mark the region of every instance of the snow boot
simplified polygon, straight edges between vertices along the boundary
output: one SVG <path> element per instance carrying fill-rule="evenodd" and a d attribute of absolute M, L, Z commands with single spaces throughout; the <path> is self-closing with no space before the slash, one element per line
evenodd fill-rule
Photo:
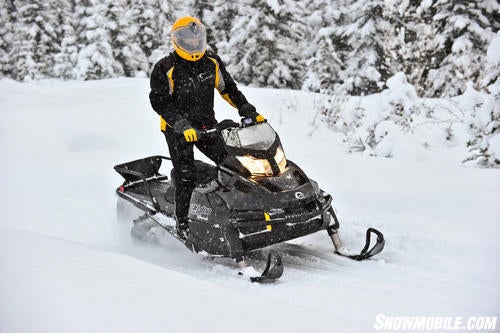
<path fill-rule="evenodd" d="M 185 240 L 189 237 L 189 228 L 188 223 L 183 221 L 184 222 L 178 222 L 176 223 L 176 227 L 177 235 L 178 235 L 180 239 Z"/>

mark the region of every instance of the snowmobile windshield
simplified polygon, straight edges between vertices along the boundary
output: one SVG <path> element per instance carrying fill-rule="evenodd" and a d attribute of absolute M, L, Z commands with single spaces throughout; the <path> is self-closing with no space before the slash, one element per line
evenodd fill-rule
<path fill-rule="evenodd" d="M 265 122 L 246 127 L 229 128 L 222 131 L 228 152 L 232 152 L 241 165 L 248 170 L 252 177 L 260 178 L 258 177 L 277 176 L 286 169 L 287 163 L 285 155 L 280 143 L 278 135 L 268 123 Z"/>
<path fill-rule="evenodd" d="M 276 133 L 269 124 L 265 123 L 261 123 L 256 125 L 242 128 L 232 129 L 227 135 L 226 140 L 226 144 L 233 147 L 254 150 L 267 150 L 272 146 L 276 139 Z"/>

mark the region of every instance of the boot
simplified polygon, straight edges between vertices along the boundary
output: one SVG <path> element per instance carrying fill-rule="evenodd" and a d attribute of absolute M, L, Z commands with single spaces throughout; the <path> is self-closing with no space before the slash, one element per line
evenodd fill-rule
<path fill-rule="evenodd" d="M 180 239 L 185 240 L 189 237 L 189 229 L 188 222 L 186 221 L 177 221 L 176 226 L 177 233 Z"/>

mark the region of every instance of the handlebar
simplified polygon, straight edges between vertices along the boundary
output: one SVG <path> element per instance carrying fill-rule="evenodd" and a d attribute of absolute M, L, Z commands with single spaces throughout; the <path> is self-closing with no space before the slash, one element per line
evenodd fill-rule
<path fill-rule="evenodd" d="M 217 132 L 221 132 L 223 130 L 230 128 L 243 128 L 253 126 L 258 124 L 260 123 L 255 122 L 254 119 L 250 118 L 242 118 L 240 123 L 234 121 L 230 119 L 227 119 L 223 120 L 217 124 L 214 128 L 209 129 L 199 130 L 198 133 L 201 136 L 206 135 Z M 266 120 L 263 122 L 267 122 L 267 118 Z"/>

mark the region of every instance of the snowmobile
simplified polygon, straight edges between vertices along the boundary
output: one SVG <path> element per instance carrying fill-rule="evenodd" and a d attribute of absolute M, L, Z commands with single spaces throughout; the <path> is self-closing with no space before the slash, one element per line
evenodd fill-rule
<path fill-rule="evenodd" d="M 152 220 L 193 251 L 212 257 L 228 257 L 236 260 L 241 270 L 246 267 L 245 257 L 253 251 L 320 231 L 325 229 L 334 244 L 335 253 L 358 261 L 367 259 L 381 252 L 385 243 L 382 233 L 372 227 L 366 231 L 366 243 L 360 254 L 352 255 L 342 244 L 338 231 L 340 224 L 332 206 L 332 197 L 321 189 L 316 181 L 310 179 L 298 165 L 286 158 L 279 136 L 267 122 L 256 123 L 244 118 L 240 124 L 226 119 L 215 128 L 201 132 L 201 136 L 216 130 L 224 139 L 228 156 L 223 162 L 216 166 L 195 160 L 196 178 L 196 187 L 192 193 L 188 217 L 189 235 L 185 240 L 178 236 L 175 229 L 174 213 L 175 169 L 171 170 L 170 177 L 159 172 L 163 161 L 171 161 L 167 156 L 152 156 L 117 165 L 113 168 L 124 178 L 123 184 L 116 189 L 118 196 L 141 210 L 144 214 L 133 221 L 137 224 L 148 219 Z M 283 275 L 283 265 L 279 254 L 271 252 L 267 258 L 266 268 L 260 276 L 251 277 L 252 282 L 274 281 Z M 376 236 L 375 244 L 370 248 L 372 235 Z"/>

